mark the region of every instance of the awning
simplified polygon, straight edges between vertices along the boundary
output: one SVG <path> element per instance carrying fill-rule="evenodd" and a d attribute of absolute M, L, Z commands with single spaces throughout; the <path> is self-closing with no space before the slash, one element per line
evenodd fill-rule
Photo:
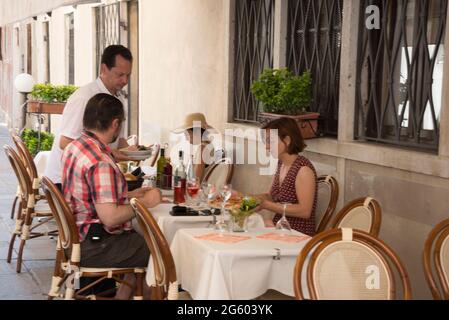
<path fill-rule="evenodd" d="M 103 1 L 99 0 L 47 0 L 43 1 L 39 0 L 0 0 L 0 26 L 2 26 L 13 23 L 21 21 L 26 19 L 32 17 L 49 12 L 60 7 L 70 5 L 92 3 L 99 3 Z"/>

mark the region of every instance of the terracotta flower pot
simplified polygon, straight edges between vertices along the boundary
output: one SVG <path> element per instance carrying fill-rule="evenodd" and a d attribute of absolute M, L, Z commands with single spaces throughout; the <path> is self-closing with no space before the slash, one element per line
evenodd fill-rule
<path fill-rule="evenodd" d="M 27 112 L 32 113 L 54 114 L 62 114 L 65 106 L 65 103 L 50 103 L 35 101 L 29 101 L 27 104 Z"/>
<path fill-rule="evenodd" d="M 263 125 L 273 120 L 278 119 L 284 117 L 293 119 L 297 122 L 302 135 L 304 139 L 308 139 L 317 137 L 318 123 L 318 119 L 320 114 L 315 112 L 306 112 L 302 114 L 298 115 L 286 115 L 270 113 L 262 112 L 259 115 L 259 122 Z"/>

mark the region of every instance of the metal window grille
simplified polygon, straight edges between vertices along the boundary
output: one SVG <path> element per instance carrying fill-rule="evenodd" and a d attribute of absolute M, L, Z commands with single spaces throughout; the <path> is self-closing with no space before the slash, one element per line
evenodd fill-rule
<path fill-rule="evenodd" d="M 338 129 L 338 117 L 340 70 L 342 16 L 343 0 L 289 0 L 288 7 L 287 67 L 296 74 L 301 74 L 307 70 L 311 70 L 313 82 L 313 101 L 310 107 L 311 111 L 319 112 L 322 120 L 320 131 L 329 135 L 337 135 Z"/>
<path fill-rule="evenodd" d="M 275 0 L 240 0 L 236 2 L 235 15 L 236 19 L 235 30 L 234 91 L 234 121 L 254 123 L 258 121 L 259 108 L 259 104 L 255 99 L 250 89 L 252 84 L 258 77 L 265 68 L 273 68 L 274 22 L 274 12 Z"/>
<path fill-rule="evenodd" d="M 439 121 L 442 102 L 442 80 L 444 56 L 444 37 L 446 25 L 447 0 L 363 0 L 361 8 L 360 33 L 357 76 L 356 119 L 355 137 L 358 139 L 385 143 L 401 146 L 437 151 L 439 139 Z M 368 5 L 378 6 L 381 15 L 379 29 L 369 29 L 365 23 L 369 17 L 365 12 Z"/>
<path fill-rule="evenodd" d="M 74 13 L 71 13 L 66 16 L 67 29 L 67 33 L 68 37 L 67 36 L 68 44 L 67 54 L 68 64 L 68 84 L 74 84 L 75 82 L 75 54 L 74 23 Z"/>
<path fill-rule="evenodd" d="M 1 27 L 0 28 L 0 61 L 4 60 L 3 59 L 3 54 L 2 56 L 3 50 L 3 31 Z"/>
<path fill-rule="evenodd" d="M 116 2 L 118 3 L 114 3 L 97 7 L 95 12 L 96 18 L 96 35 L 97 39 L 96 56 L 97 65 L 100 66 L 101 58 L 103 52 L 105 48 L 111 45 L 121 44 L 120 31 L 120 2 Z M 99 73 L 99 67 L 97 70 L 97 76 Z"/>

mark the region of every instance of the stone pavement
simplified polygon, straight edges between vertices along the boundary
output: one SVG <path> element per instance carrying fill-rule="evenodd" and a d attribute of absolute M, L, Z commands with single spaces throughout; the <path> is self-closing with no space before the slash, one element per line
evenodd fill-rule
<path fill-rule="evenodd" d="M 11 264 L 6 263 L 7 252 L 10 238 L 16 222 L 10 218 L 10 211 L 17 187 L 17 180 L 7 159 L 4 153 L 3 148 L 4 144 L 13 145 L 9 135 L 8 130 L 4 125 L 0 125 L 0 170 L 0 300 L 38 300 L 47 299 L 46 294 L 49 290 L 54 263 L 56 240 L 45 237 L 29 240 L 26 244 L 23 257 L 22 273 L 16 273 L 16 260 L 17 252 L 20 240 L 16 240 L 16 243 Z"/>

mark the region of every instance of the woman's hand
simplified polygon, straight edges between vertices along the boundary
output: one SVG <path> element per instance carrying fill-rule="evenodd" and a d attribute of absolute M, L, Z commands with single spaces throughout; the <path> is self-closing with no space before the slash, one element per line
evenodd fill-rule
<path fill-rule="evenodd" d="M 264 221 L 266 229 L 267 228 L 274 228 L 275 226 L 272 219 L 265 219 Z"/>
<path fill-rule="evenodd" d="M 254 212 L 258 212 L 267 208 L 267 206 L 268 200 L 262 200 L 260 204 L 254 209 L 256 211 Z"/>

